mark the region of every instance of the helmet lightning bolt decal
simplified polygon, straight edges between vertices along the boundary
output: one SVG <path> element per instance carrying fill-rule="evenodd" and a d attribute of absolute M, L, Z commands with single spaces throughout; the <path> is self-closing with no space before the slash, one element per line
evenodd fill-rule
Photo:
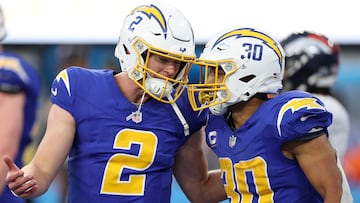
<path fill-rule="evenodd" d="M 279 60 L 280 67 L 282 67 L 283 56 L 281 51 L 279 47 L 278 48 L 278 43 L 272 39 L 272 38 L 265 34 L 254 29 L 250 28 L 244 28 L 240 29 L 236 29 L 226 33 L 217 39 L 212 48 L 214 48 L 217 44 L 221 43 L 224 39 L 235 36 L 236 37 L 238 38 L 243 37 L 252 37 L 263 41 L 263 43 L 273 50 L 276 54 L 278 56 Z"/>
<path fill-rule="evenodd" d="M 154 5 L 151 4 L 150 6 L 142 6 L 138 7 L 132 11 L 132 13 L 139 12 L 141 12 L 147 16 L 148 16 L 149 20 L 152 17 L 156 19 L 156 20 L 159 24 L 164 34 L 164 35 L 166 39 L 167 33 L 167 26 L 166 21 L 163 14 L 159 8 Z"/>
<path fill-rule="evenodd" d="M 56 76 L 56 81 L 59 82 L 60 82 L 61 79 L 64 83 L 67 90 L 69 96 L 71 96 L 70 88 L 70 84 L 68 75 L 66 70 L 67 69 L 63 70 Z"/>
<path fill-rule="evenodd" d="M 279 135 L 281 136 L 281 132 L 280 125 L 285 113 L 289 110 L 293 113 L 298 110 L 303 108 L 312 109 L 316 109 L 325 110 L 325 107 L 316 102 L 316 99 L 312 98 L 298 98 L 288 101 L 287 103 L 283 105 L 279 112 L 277 120 L 277 127 Z"/>

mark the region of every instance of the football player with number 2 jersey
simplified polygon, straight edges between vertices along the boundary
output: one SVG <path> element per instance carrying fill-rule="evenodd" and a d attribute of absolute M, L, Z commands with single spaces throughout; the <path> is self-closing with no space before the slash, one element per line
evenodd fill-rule
<path fill-rule="evenodd" d="M 205 160 L 201 147 L 203 136 L 203 127 L 206 123 L 207 112 L 195 112 L 189 103 L 185 89 L 188 81 L 187 76 L 190 66 L 195 60 L 195 44 L 191 26 L 181 12 L 174 8 L 160 4 L 151 4 L 135 8 L 125 19 L 115 51 L 115 55 L 120 61 L 122 72 L 118 73 L 108 70 L 94 70 L 78 67 L 69 67 L 60 72 L 53 82 L 51 89 L 51 100 L 53 104 L 48 117 L 47 129 L 33 160 L 21 170 L 7 157 L 3 158 L 10 169 L 6 178 L 8 185 L 15 195 L 24 198 L 31 198 L 41 195 L 46 190 L 67 157 L 69 182 L 68 195 L 68 202 L 75 203 L 84 202 L 105 203 L 144 202 L 161 203 L 170 202 L 171 185 L 173 174 L 191 201 L 197 202 L 196 190 L 189 190 L 193 182 L 201 182 L 209 178 Z"/>

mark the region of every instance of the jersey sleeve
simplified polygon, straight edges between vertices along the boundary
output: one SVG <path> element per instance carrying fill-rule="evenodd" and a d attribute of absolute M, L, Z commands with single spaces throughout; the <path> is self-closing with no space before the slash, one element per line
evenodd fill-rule
<path fill-rule="evenodd" d="M 21 60 L 15 57 L 7 56 L 1 56 L 0 59 L 0 91 L 10 93 L 17 93 L 23 91 L 26 87 L 26 83 L 28 82 L 29 78 L 26 72 L 22 66 Z"/>
<path fill-rule="evenodd" d="M 24 83 L 18 75 L 14 72 L 0 68 L 0 90 L 1 92 L 12 93 L 17 93 L 23 91 L 25 85 L 24 84 Z"/>
<path fill-rule="evenodd" d="M 56 77 L 53 81 L 51 87 L 50 92 L 51 90 L 51 96 L 50 98 L 53 104 L 56 104 L 62 108 L 69 112 L 72 112 L 74 101 L 76 89 L 76 82 L 75 78 L 76 78 L 75 74 L 76 72 L 74 68 L 73 67 L 69 67 L 69 68 L 62 70 Z"/>
<path fill-rule="evenodd" d="M 328 126 L 332 124 L 332 114 L 325 109 L 324 105 L 318 98 L 314 97 L 300 97 L 298 98 L 292 98 L 282 105 L 278 114 L 277 122 L 278 132 L 281 138 L 285 141 L 300 139 L 301 140 L 311 139 L 325 133 L 327 134 L 327 130 Z"/>

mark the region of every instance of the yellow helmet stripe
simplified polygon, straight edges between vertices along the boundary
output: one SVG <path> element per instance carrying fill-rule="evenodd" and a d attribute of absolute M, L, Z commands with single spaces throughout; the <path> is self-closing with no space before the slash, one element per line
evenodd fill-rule
<path fill-rule="evenodd" d="M 156 20 L 159 24 L 164 34 L 164 35 L 166 39 L 167 30 L 167 26 L 166 21 L 163 14 L 160 9 L 155 6 L 156 5 L 151 4 L 150 6 L 146 5 L 135 8 L 131 13 L 140 12 L 144 13 L 149 19 L 152 17 L 156 19 Z"/>

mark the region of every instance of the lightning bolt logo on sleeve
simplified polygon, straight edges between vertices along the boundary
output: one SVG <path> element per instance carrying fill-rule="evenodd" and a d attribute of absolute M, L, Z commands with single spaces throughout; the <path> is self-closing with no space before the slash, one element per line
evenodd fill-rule
<path fill-rule="evenodd" d="M 153 17 L 153 18 L 157 19 L 156 20 L 159 24 L 164 34 L 164 35 L 166 39 L 167 30 L 167 26 L 166 21 L 163 14 L 160 10 L 160 9 L 155 6 L 155 5 L 152 5 L 148 6 L 142 6 L 138 7 L 130 13 L 141 12 L 146 15 L 149 19 Z"/>
<path fill-rule="evenodd" d="M 265 34 L 254 29 L 248 28 L 244 28 L 240 29 L 236 29 L 226 33 L 217 39 L 212 48 L 213 48 L 218 44 L 225 39 L 230 37 L 234 37 L 234 36 L 238 38 L 243 37 L 251 37 L 256 38 L 263 41 L 263 43 L 274 51 L 278 57 L 279 61 L 278 59 L 281 68 L 283 68 L 282 66 L 283 56 L 281 51 L 276 41 L 275 42 L 272 38 Z"/>
<path fill-rule="evenodd" d="M 69 96 L 71 96 L 70 85 L 68 74 L 66 70 L 62 70 L 56 77 L 55 79 L 57 82 L 61 82 L 59 81 L 62 80 L 67 90 Z"/>
<path fill-rule="evenodd" d="M 289 110 L 293 113 L 298 110 L 303 108 L 312 109 L 316 109 L 325 110 L 325 107 L 316 102 L 316 99 L 312 98 L 297 98 L 289 101 L 285 104 L 283 105 L 278 114 L 277 123 L 277 127 L 279 135 L 280 137 L 281 135 L 281 130 L 280 126 L 285 113 Z"/>

